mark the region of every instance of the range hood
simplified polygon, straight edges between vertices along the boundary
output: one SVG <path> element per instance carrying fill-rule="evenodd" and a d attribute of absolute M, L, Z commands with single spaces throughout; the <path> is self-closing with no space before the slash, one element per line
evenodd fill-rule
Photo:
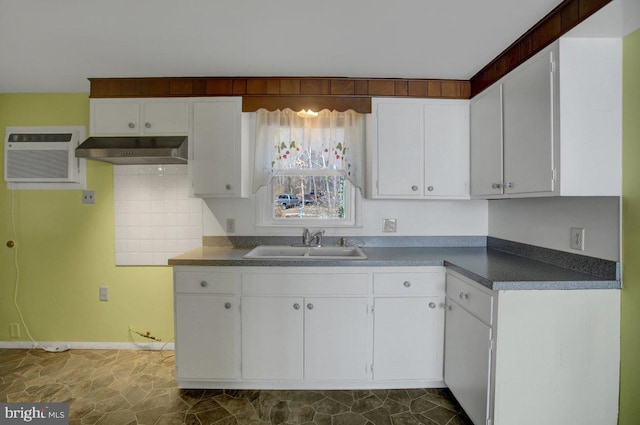
<path fill-rule="evenodd" d="M 164 164 L 186 164 L 188 152 L 187 136 L 141 136 L 139 137 L 90 137 L 77 147 L 75 151 L 75 157 L 107 162 L 119 165 Z"/>

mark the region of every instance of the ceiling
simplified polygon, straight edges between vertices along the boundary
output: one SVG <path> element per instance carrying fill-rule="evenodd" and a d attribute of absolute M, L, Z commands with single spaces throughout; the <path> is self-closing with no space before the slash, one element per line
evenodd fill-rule
<path fill-rule="evenodd" d="M 89 92 L 87 77 L 217 76 L 321 76 L 468 79 L 559 4 L 561 0 L 325 0 L 313 2 L 305 0 L 0 0 L 0 92 Z"/>

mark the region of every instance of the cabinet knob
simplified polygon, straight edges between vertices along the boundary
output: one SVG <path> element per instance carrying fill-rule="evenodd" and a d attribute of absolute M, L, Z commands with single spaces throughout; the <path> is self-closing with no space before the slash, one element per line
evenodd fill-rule
<path fill-rule="evenodd" d="M 231 186 L 230 184 L 226 184 L 225 189 L 227 190 L 231 190 Z"/>
<path fill-rule="evenodd" d="M 129 122 L 128 125 L 129 128 L 135 128 L 135 124 L 133 122 Z"/>
<path fill-rule="evenodd" d="M 428 305 L 430 309 L 432 309 L 436 308 L 436 303 L 432 302 L 431 301 Z"/>
<path fill-rule="evenodd" d="M 468 299 L 469 299 L 469 294 L 467 293 L 462 292 L 459 294 L 459 298 L 463 300 Z"/>
<path fill-rule="evenodd" d="M 307 305 L 307 309 L 312 310 L 314 309 L 314 305 L 312 303 L 308 303 Z"/>
<path fill-rule="evenodd" d="M 295 303 L 294 305 L 293 303 L 293 307 L 295 310 L 299 310 L 300 309 L 300 305 L 299 303 Z"/>
<path fill-rule="evenodd" d="M 446 309 L 449 311 L 453 310 L 453 307 L 450 305 L 446 305 Z"/>
<path fill-rule="evenodd" d="M 503 186 L 499 183 L 493 183 L 492 185 L 492 189 L 499 189 Z"/>
<path fill-rule="evenodd" d="M 411 286 L 411 282 L 409 281 L 405 281 L 403 284 L 403 285 L 405 288 L 409 288 Z"/>
<path fill-rule="evenodd" d="M 151 128 L 151 123 L 147 122 L 145 124 L 145 128 Z"/>
<path fill-rule="evenodd" d="M 204 288 L 208 286 L 208 282 L 206 281 L 201 281 L 200 284 L 200 286 Z"/>
<path fill-rule="evenodd" d="M 513 183 L 512 182 L 508 182 L 505 184 L 505 188 L 511 188 L 513 187 Z"/>
<path fill-rule="evenodd" d="M 418 190 L 418 186 L 417 185 L 413 185 L 411 188 L 414 192 Z"/>
<path fill-rule="evenodd" d="M 225 309 L 230 309 L 232 307 L 231 303 L 227 302 L 224 305 Z"/>
<path fill-rule="evenodd" d="M 427 190 L 430 191 L 430 192 L 434 190 L 434 187 L 432 186 L 428 186 Z"/>

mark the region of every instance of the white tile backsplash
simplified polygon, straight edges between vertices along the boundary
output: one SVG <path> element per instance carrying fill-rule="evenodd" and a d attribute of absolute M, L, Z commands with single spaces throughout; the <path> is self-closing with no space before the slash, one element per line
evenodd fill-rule
<path fill-rule="evenodd" d="M 189 197 L 187 165 L 115 165 L 113 168 L 114 178 L 115 265 L 167 265 L 168 258 L 201 246 L 203 230 L 202 211 L 202 200 Z"/>

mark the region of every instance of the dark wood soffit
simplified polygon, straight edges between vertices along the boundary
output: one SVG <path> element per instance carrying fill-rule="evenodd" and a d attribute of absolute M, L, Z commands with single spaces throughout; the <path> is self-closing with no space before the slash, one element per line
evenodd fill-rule
<path fill-rule="evenodd" d="M 181 77 L 155 78 L 90 78 L 90 98 L 180 97 L 233 96 L 256 96 L 262 99 L 285 97 L 289 99 L 296 97 L 320 97 L 325 96 L 332 99 L 344 98 L 379 97 L 405 97 L 430 98 L 470 99 L 470 81 L 461 80 L 417 79 L 379 79 L 357 78 L 295 77 Z"/>
<path fill-rule="evenodd" d="M 475 96 L 494 83 L 538 52 L 559 38 L 564 34 L 610 2 L 612 0 L 565 0 L 475 75 L 471 79 L 471 97 Z"/>

